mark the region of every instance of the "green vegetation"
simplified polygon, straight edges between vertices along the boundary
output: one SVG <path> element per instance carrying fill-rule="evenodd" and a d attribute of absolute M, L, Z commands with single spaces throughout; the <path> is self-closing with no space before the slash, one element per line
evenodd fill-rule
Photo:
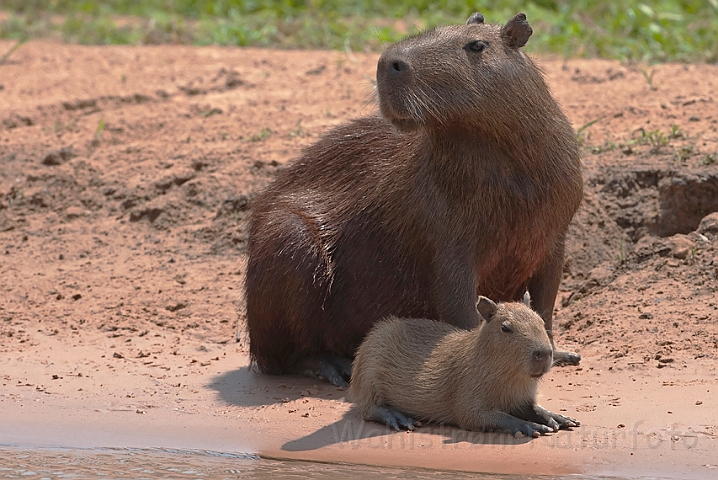
<path fill-rule="evenodd" d="M 534 36 L 528 46 L 531 52 L 553 52 L 568 56 L 603 57 L 645 62 L 677 60 L 716 62 L 718 58 L 718 0 L 657 0 L 652 2 L 633 0 L 580 0 L 576 1 L 544 0 L 527 1 L 507 0 L 497 7 L 497 2 L 458 0 L 431 2 L 424 0 L 387 1 L 379 4 L 365 0 L 108 0 L 100 2 L 84 0 L 3 0 L 0 6 L 0 38 L 26 39 L 40 37 L 59 37 L 66 41 L 88 44 L 150 44 L 163 43 L 244 45 L 286 48 L 320 48 L 366 50 L 378 50 L 404 36 L 435 25 L 461 22 L 473 11 L 481 11 L 489 21 L 504 22 L 519 11 L 524 11 L 534 27 Z"/>
<path fill-rule="evenodd" d="M 264 127 L 258 134 L 252 135 L 247 139 L 247 140 L 251 142 L 256 142 L 263 141 L 267 138 L 273 133 L 274 133 L 270 128 L 266 127 Z"/>
<path fill-rule="evenodd" d="M 590 133 L 587 133 L 586 130 L 596 123 L 600 121 L 603 117 L 600 117 L 588 122 L 579 128 L 578 128 L 577 132 L 577 136 L 579 143 L 583 145 L 587 143 L 590 138 Z"/>
<path fill-rule="evenodd" d="M 590 144 L 591 134 L 586 130 L 602 119 L 598 118 L 587 123 L 578 129 L 577 133 L 579 141 L 586 150 L 594 154 L 598 154 L 619 149 L 625 156 L 639 153 L 640 149 L 635 147 L 646 146 L 651 147 L 643 152 L 650 155 L 655 154 L 664 154 L 672 152 L 674 161 L 679 165 L 684 166 L 688 164 L 689 159 L 699 154 L 694 143 L 685 143 L 691 140 L 676 123 L 672 125 L 669 132 L 665 133 L 658 129 L 648 130 L 642 127 L 635 130 L 630 139 L 622 141 L 613 141 L 609 132 L 605 132 L 606 137 L 602 144 Z M 708 154 L 698 161 L 698 165 L 710 165 L 715 163 L 717 154 Z M 681 138 L 682 142 L 673 142 Z"/>
<path fill-rule="evenodd" d="M 105 127 L 105 119 L 103 115 L 100 120 L 96 129 L 95 137 L 98 138 L 100 137 Z"/>
<path fill-rule="evenodd" d="M 639 128 L 637 131 L 641 134 L 633 140 L 634 145 L 635 144 L 643 145 L 647 144 L 651 146 L 653 151 L 657 151 L 662 147 L 668 145 L 671 137 L 665 135 L 657 129 L 656 130 L 648 131 L 643 128 Z"/>
<path fill-rule="evenodd" d="M 686 165 L 690 157 L 694 155 L 694 145 L 688 145 L 680 148 L 678 151 L 674 152 L 674 158 L 675 162 L 682 166 Z"/>

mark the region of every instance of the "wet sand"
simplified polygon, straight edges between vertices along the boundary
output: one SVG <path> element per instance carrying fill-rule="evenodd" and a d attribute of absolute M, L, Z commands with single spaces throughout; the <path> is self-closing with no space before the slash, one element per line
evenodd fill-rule
<path fill-rule="evenodd" d="M 718 441 L 703 421 L 718 416 L 718 407 L 710 390 L 716 391 L 716 378 L 706 379 L 704 372 L 658 370 L 652 375 L 643 368 L 603 370 L 591 366 L 590 356 L 582 366 L 553 370 L 542 383 L 539 400 L 546 407 L 579 418 L 583 426 L 534 439 L 512 437 L 505 434 L 462 431 L 451 427 L 428 426 L 411 433 L 390 431 L 381 425 L 361 421 L 353 412 L 343 390 L 300 377 L 268 377 L 254 374 L 245 367 L 236 368 L 236 357 L 216 351 L 222 360 L 215 362 L 211 372 L 185 377 L 176 391 L 155 391 L 148 385 L 143 393 L 128 397 L 125 386 L 141 387 L 131 374 L 119 371 L 110 379 L 99 380 L 91 375 L 75 378 L 66 374 L 42 392 L 32 385 L 5 385 L 1 406 L 0 444 L 25 446 L 171 448 L 257 454 L 266 458 L 310 460 L 384 466 L 413 467 L 507 474 L 649 476 L 668 478 L 715 478 Z M 112 382 L 103 386 L 105 395 L 89 399 L 78 390 L 92 381 Z M 53 352 L 63 353 L 61 345 L 54 345 Z"/>

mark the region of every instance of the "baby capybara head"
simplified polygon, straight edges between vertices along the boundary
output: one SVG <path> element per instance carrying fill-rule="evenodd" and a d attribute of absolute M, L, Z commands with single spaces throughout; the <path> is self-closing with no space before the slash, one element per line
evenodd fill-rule
<path fill-rule="evenodd" d="M 551 369 L 553 359 L 552 348 L 542 318 L 529 307 L 530 298 L 526 295 L 523 303 L 517 302 L 501 303 L 497 304 L 485 297 L 479 297 L 477 307 L 484 320 L 478 338 L 481 355 L 488 355 L 497 362 L 493 364 L 497 370 L 511 378 L 527 376 L 537 380 Z"/>
<path fill-rule="evenodd" d="M 466 126 L 473 129 L 480 128 L 495 132 L 503 129 L 520 128 L 516 123 L 517 112 L 524 113 L 534 107 L 540 110 L 541 97 L 549 94 L 540 72 L 520 48 L 526 44 L 533 30 L 521 12 L 503 26 L 485 23 L 482 14 L 474 13 L 465 24 L 440 27 L 406 39 L 389 47 L 381 56 L 377 70 L 377 86 L 380 110 L 383 116 L 400 130 L 409 131 L 422 127 L 431 128 Z"/>

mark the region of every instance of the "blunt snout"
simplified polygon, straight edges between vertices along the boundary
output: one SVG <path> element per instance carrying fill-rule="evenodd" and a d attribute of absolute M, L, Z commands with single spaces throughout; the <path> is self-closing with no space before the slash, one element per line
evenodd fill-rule
<path fill-rule="evenodd" d="M 377 72 L 378 77 L 384 76 L 385 78 L 392 79 L 397 79 L 406 75 L 410 70 L 410 65 L 407 60 L 396 54 L 385 54 L 380 59 L 378 63 Z"/>
<path fill-rule="evenodd" d="M 546 362 L 548 360 L 552 360 L 552 349 L 537 349 L 532 352 L 532 357 L 535 362 L 540 363 Z"/>
<path fill-rule="evenodd" d="M 553 361 L 552 350 L 549 348 L 536 348 L 531 353 L 531 357 L 533 365 L 533 376 L 540 376 L 548 372 L 552 365 Z"/>

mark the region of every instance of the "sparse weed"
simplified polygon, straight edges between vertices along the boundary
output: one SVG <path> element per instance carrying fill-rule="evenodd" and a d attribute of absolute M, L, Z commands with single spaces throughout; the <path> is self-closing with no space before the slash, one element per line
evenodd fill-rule
<path fill-rule="evenodd" d="M 620 145 L 612 141 L 608 140 L 604 144 L 590 147 L 591 153 L 597 154 L 605 152 L 610 151 L 616 150 Z"/>
<path fill-rule="evenodd" d="M 17 50 L 25 43 L 26 39 L 22 39 L 18 41 L 6 52 L 6 53 L 1 56 L 0 57 L 0 65 L 4 64 L 11 55 Z"/>
<path fill-rule="evenodd" d="M 686 165 L 688 160 L 694 153 L 694 145 L 689 145 L 681 148 L 676 152 L 674 154 L 674 160 L 682 166 Z"/>
<path fill-rule="evenodd" d="M 673 139 L 676 138 L 682 138 L 684 135 L 680 128 L 677 124 L 673 124 L 675 125 L 672 125 L 670 135 L 669 133 L 669 138 Z"/>
<path fill-rule="evenodd" d="M 590 133 L 584 133 L 587 129 L 602 119 L 602 116 L 586 123 L 577 130 L 577 138 L 580 144 L 586 144 L 590 138 Z"/>
<path fill-rule="evenodd" d="M 578 129 L 577 132 L 579 134 L 602 119 L 602 117 L 599 117 L 595 119 L 588 122 Z"/>
<path fill-rule="evenodd" d="M 290 132 L 290 137 L 294 138 L 295 137 L 303 137 L 305 133 L 302 124 L 302 118 L 298 119 L 296 124 L 296 128 Z"/>
<path fill-rule="evenodd" d="M 592 154 L 598 154 L 615 150 L 624 146 L 616 143 L 612 140 L 610 132 L 606 131 L 605 134 L 605 139 L 603 144 L 591 146 L 589 149 Z"/>
<path fill-rule="evenodd" d="M 665 135 L 657 129 L 651 131 L 647 131 L 643 128 L 640 128 L 636 131 L 640 132 L 640 136 L 634 139 L 633 143 L 646 145 L 645 144 L 651 145 L 651 151 L 656 151 L 665 146 L 669 144 L 670 138 Z"/>
<path fill-rule="evenodd" d="M 699 164 L 703 166 L 715 165 L 718 160 L 718 154 L 716 153 L 712 153 L 714 154 L 709 154 L 699 161 Z"/>
<path fill-rule="evenodd" d="M 251 142 L 256 142 L 263 141 L 267 138 L 273 133 L 271 129 L 267 127 L 265 127 L 257 134 L 249 136 L 247 140 Z"/>
<path fill-rule="evenodd" d="M 105 119 L 103 115 L 100 120 L 96 129 L 95 136 L 95 138 L 99 139 L 105 127 Z"/>
<path fill-rule="evenodd" d="M 657 90 L 657 88 L 653 83 L 653 79 L 655 72 L 655 70 L 651 70 L 650 73 L 647 70 L 643 69 L 639 69 L 642 74 L 644 77 L 648 85 L 651 90 Z"/>
<path fill-rule="evenodd" d="M 217 108 L 206 108 L 208 109 L 200 110 L 198 111 L 199 115 L 206 118 L 215 115 L 221 114 L 223 113 L 221 109 Z"/>

